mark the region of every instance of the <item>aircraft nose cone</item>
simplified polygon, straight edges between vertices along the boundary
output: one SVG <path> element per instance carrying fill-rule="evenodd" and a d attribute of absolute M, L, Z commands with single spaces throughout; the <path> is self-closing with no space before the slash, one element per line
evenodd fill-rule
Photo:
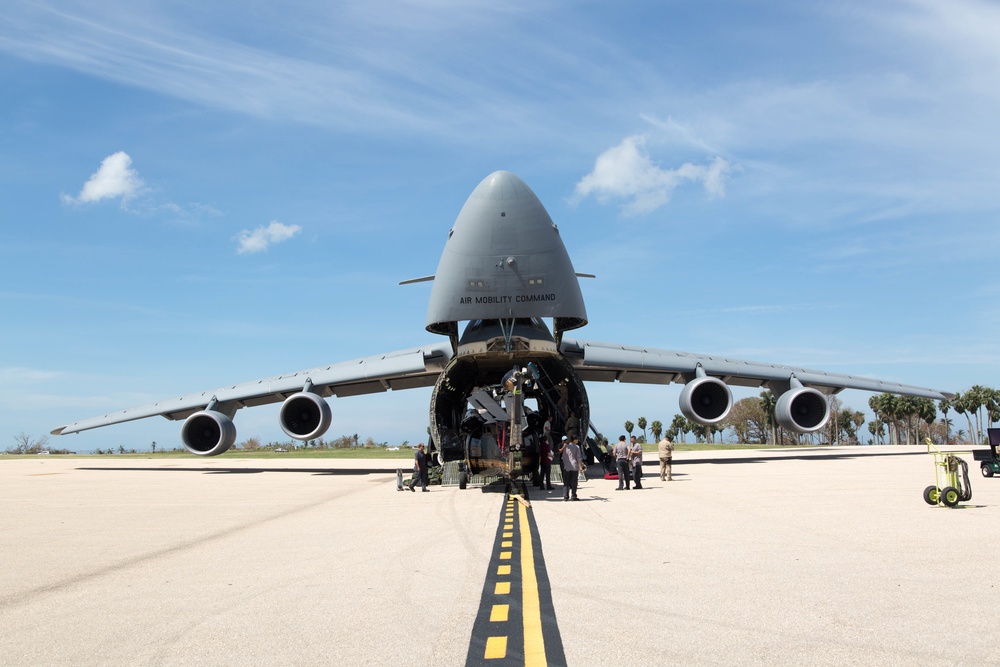
<path fill-rule="evenodd" d="M 428 311 L 427 330 L 450 335 L 457 330 L 454 324 L 460 321 L 548 317 L 557 318 L 556 329 L 564 330 L 586 324 L 586 313 L 576 275 L 558 231 L 538 197 L 520 178 L 510 172 L 501 170 L 492 173 L 480 182 L 470 195 L 454 223 L 435 274 Z"/>
<path fill-rule="evenodd" d="M 508 171 L 499 170 L 486 177 L 477 187 L 470 196 L 470 199 L 478 199 L 494 201 L 502 201 L 526 198 L 536 199 L 535 194 L 519 177 Z"/>

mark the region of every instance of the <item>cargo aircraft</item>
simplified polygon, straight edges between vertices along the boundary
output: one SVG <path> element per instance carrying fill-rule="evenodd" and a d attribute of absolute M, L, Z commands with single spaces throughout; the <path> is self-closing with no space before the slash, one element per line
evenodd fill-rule
<path fill-rule="evenodd" d="M 67 424 L 52 431 L 57 436 L 157 415 L 183 422 L 180 436 L 187 451 L 200 456 L 222 455 L 236 443 L 235 414 L 242 408 L 280 402 L 279 424 L 288 436 L 304 442 L 321 437 L 331 425 L 332 411 L 327 399 L 432 386 L 429 410 L 430 437 L 438 462 L 460 461 L 460 485 L 464 487 L 470 474 L 497 474 L 511 479 L 532 471 L 538 439 L 545 431 L 555 435 L 577 427 L 584 441 L 591 427 L 586 382 L 683 383 L 679 409 L 689 420 L 707 426 L 721 423 L 734 405 L 730 385 L 769 388 L 777 398 L 774 417 L 783 428 L 799 433 L 814 433 L 827 423 L 830 413 L 828 397 L 846 388 L 938 399 L 950 397 L 950 393 L 867 378 L 715 356 L 569 338 L 565 334 L 588 323 L 578 278 L 592 276 L 576 272 L 556 226 L 534 192 L 517 175 L 501 170 L 487 176 L 471 193 L 449 233 L 435 274 L 400 284 L 433 281 L 425 329 L 444 338 L 436 343 L 191 394 Z"/>

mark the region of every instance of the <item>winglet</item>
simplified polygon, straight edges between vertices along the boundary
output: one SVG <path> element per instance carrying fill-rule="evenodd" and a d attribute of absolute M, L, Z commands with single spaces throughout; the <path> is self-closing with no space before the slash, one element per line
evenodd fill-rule
<path fill-rule="evenodd" d="M 406 280 L 400 282 L 399 285 L 404 285 L 425 282 L 433 281 L 435 277 L 434 275 L 427 276 Z"/>

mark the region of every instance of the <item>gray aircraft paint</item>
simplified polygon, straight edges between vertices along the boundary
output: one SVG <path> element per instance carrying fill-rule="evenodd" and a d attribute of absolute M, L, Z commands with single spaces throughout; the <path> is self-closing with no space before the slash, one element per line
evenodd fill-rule
<path fill-rule="evenodd" d="M 427 331 L 448 334 L 455 330 L 454 324 L 460 321 L 541 317 L 555 319 L 557 332 L 582 326 L 587 322 L 586 311 L 576 273 L 556 226 L 535 193 L 518 176 L 506 171 L 496 171 L 485 178 L 470 195 L 458 216 L 447 240 L 434 278 L 427 315 Z"/>

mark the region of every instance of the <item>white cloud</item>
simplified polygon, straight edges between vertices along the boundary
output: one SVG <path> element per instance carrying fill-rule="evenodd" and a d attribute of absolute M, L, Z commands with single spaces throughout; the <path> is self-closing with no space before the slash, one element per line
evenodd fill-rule
<path fill-rule="evenodd" d="M 136 171 L 131 167 L 132 161 L 130 156 L 122 150 L 105 158 L 98 169 L 85 183 L 77 197 L 62 194 L 62 200 L 67 203 L 88 203 L 95 202 L 110 198 L 120 198 L 124 201 L 133 197 L 143 190 L 143 182 Z"/>
<path fill-rule="evenodd" d="M 575 189 L 575 200 L 594 195 L 600 203 L 606 203 L 614 199 L 626 199 L 623 211 L 628 214 L 650 213 L 668 202 L 675 188 L 686 182 L 701 183 L 711 197 L 721 197 L 725 195 L 725 179 L 732 169 L 729 162 L 718 156 L 709 165 L 684 164 L 676 169 L 664 169 L 653 163 L 645 150 L 646 136 L 637 135 L 626 138 L 618 145 L 605 151 L 597 158 L 593 171 L 578 182 Z"/>
<path fill-rule="evenodd" d="M 305 3 L 299 12 L 264 3 L 248 15 L 239 4 L 223 2 L 193 11 L 179 3 L 148 3 L 111 9 L 86 2 L 63 2 L 57 9 L 45 3 L 17 2 L 0 23 L 0 51 L 33 61 L 52 63 L 99 77 L 218 108 L 269 119 L 279 118 L 336 127 L 373 127 L 382 135 L 389 127 L 454 135 L 456 123 L 478 123 L 483 115 L 507 121 L 521 103 L 535 106 L 535 102 L 511 99 L 508 104 L 497 104 L 497 88 L 474 67 L 472 77 L 463 68 L 441 67 L 439 62 L 465 61 L 458 56 L 483 45 L 474 38 L 488 28 L 494 31 L 517 25 L 525 11 L 536 10 L 537 2 L 471 3 L 412 0 L 387 0 L 356 7 L 334 3 Z M 530 41 L 522 35 L 519 48 L 537 51 L 551 48 L 551 39 Z M 266 40 L 254 40 L 260 20 L 274 27 Z"/>
<path fill-rule="evenodd" d="M 247 230 L 241 231 L 237 238 L 238 242 L 237 254 L 251 254 L 263 251 L 273 244 L 285 241 L 293 237 L 301 231 L 301 227 L 297 225 L 286 225 L 277 221 L 272 221 L 269 225 L 256 227 L 253 231 Z"/>
<path fill-rule="evenodd" d="M 50 371 L 20 367 L 0 367 L 0 386 L 10 385 L 13 388 L 22 387 L 28 384 L 35 384 L 50 381 L 59 377 L 61 373 Z"/>

